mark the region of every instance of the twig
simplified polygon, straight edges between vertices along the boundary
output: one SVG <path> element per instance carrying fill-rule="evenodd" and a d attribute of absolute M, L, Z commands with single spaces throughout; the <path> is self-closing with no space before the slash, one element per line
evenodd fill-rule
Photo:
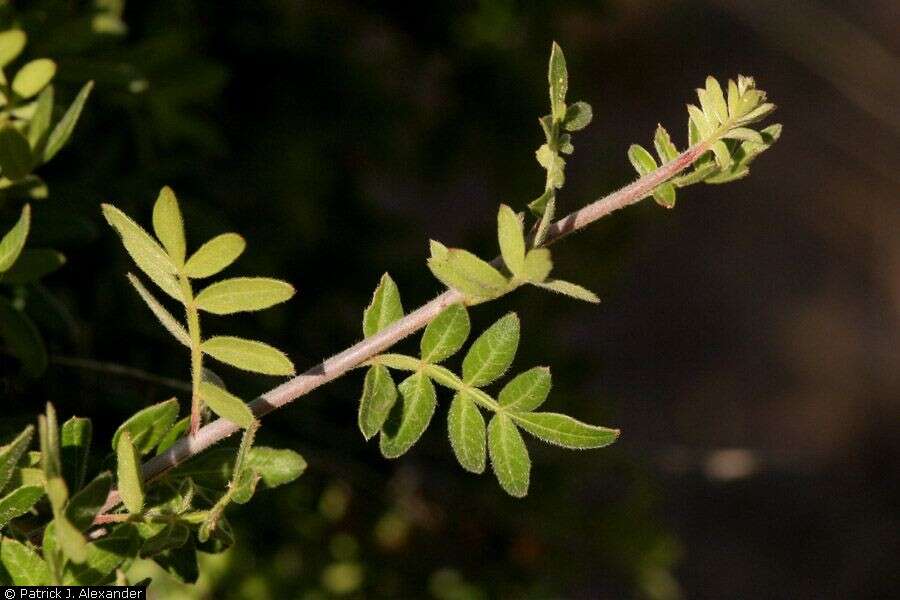
<path fill-rule="evenodd" d="M 363 340 L 255 399 L 249 405 L 257 419 L 339 377 L 424 327 L 447 307 L 465 300 L 460 292 L 450 289 L 380 332 Z M 575 212 L 553 223 L 549 228 L 544 245 L 548 245 L 619 209 L 635 203 L 650 195 L 655 188 L 687 168 L 710 147 L 711 139 L 689 149 L 653 172 Z M 202 427 L 195 435 L 182 438 L 165 452 L 148 460 L 142 467 L 142 475 L 145 482 L 158 478 L 174 467 L 237 432 L 239 427 L 222 417 Z M 120 502 L 118 491 L 112 489 L 95 522 L 100 522 L 105 514 Z"/>

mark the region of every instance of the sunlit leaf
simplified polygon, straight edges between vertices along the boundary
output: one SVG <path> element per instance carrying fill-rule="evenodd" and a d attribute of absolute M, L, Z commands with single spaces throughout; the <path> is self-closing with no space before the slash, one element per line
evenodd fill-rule
<path fill-rule="evenodd" d="M 42 486 L 27 486 L 23 487 L 19 487 L 0 499 L 0 530 L 11 520 L 28 512 L 37 501 L 44 496 L 44 490 Z"/>
<path fill-rule="evenodd" d="M 395 403 L 382 429 L 380 437 L 380 450 L 387 459 L 399 457 L 411 448 L 427 428 L 436 407 L 436 396 L 434 387 L 430 379 L 423 373 L 419 372 L 412 375 L 399 384 L 398 388 L 402 398 L 402 402 Z"/>
<path fill-rule="evenodd" d="M 187 347 L 191 346 L 190 338 L 188 333 L 184 326 L 145 288 L 137 277 L 130 273 L 126 275 L 129 281 L 143 300 L 166 330 L 182 344 Z"/>
<path fill-rule="evenodd" d="M 262 342 L 229 336 L 214 336 L 204 341 L 201 345 L 201 350 L 206 354 L 220 361 L 245 370 L 270 375 L 291 375 L 295 373 L 294 365 L 284 353 L 277 349 Z"/>
<path fill-rule="evenodd" d="M 470 348 L 463 361 L 462 370 L 462 378 L 465 383 L 478 387 L 485 386 L 498 378 L 505 373 L 511 364 L 516 353 L 519 341 L 520 327 L 518 316 L 514 313 L 508 313 L 492 325 L 479 336 Z"/>
<path fill-rule="evenodd" d="M 184 264 L 186 253 L 186 245 L 183 219 L 177 199 L 171 187 L 165 186 L 161 190 L 154 205 L 152 219 L 154 232 L 177 267 Z"/>
<path fill-rule="evenodd" d="M 17 260 L 21 253 L 28 235 L 30 229 L 31 213 L 30 205 L 26 204 L 23 208 L 19 218 L 15 225 L 0 240 L 0 274 L 10 269 Z"/>
<path fill-rule="evenodd" d="M 37 99 L 34 112 L 28 124 L 27 133 L 27 139 L 32 149 L 34 150 L 46 139 L 49 134 L 53 114 L 54 102 L 54 90 L 53 86 L 48 86 L 42 90 Z"/>
<path fill-rule="evenodd" d="M 192 278 L 205 278 L 216 274 L 228 267 L 242 254 L 246 247 L 246 243 L 243 237 L 235 233 L 225 233 L 217 236 L 203 244 L 187 261 L 184 267 L 185 273 Z"/>
<path fill-rule="evenodd" d="M 592 109 L 591 105 L 583 101 L 578 101 L 568 106 L 563 124 L 566 130 L 572 132 L 580 130 L 586 127 L 591 121 L 593 117 Z"/>
<path fill-rule="evenodd" d="M 51 573 L 47 564 L 32 547 L 23 544 L 11 538 L 3 538 L 0 544 L 0 560 L 11 578 L 14 585 L 26 585 L 31 586 L 51 584 Z"/>
<path fill-rule="evenodd" d="M 546 399 L 551 387 L 551 375 L 548 367 L 535 367 L 516 376 L 505 385 L 498 396 L 498 401 L 501 406 L 508 411 L 519 412 L 526 412 L 531 411 L 540 406 Z"/>
<path fill-rule="evenodd" d="M 544 441 L 571 449 L 582 449 L 599 448 L 610 444 L 615 441 L 619 434 L 619 430 L 585 424 L 569 416 L 555 413 L 511 413 L 510 417 L 522 428 Z"/>
<path fill-rule="evenodd" d="M 524 276 L 529 282 L 536 283 L 543 282 L 549 275 L 553 267 L 551 252 L 548 248 L 535 248 L 529 251 L 525 259 L 524 272 Z"/>
<path fill-rule="evenodd" d="M 204 289 L 196 296 L 195 303 L 199 309 L 215 314 L 229 314 L 237 312 L 262 310 L 286 301 L 294 295 L 295 290 L 289 283 L 275 279 L 260 277 L 237 277 L 223 280 L 212 284 Z"/>
<path fill-rule="evenodd" d="M 221 388 L 208 382 L 202 382 L 200 385 L 200 394 L 207 406 L 217 415 L 230 421 L 243 428 L 248 428 L 254 419 L 252 412 L 244 401 Z"/>
<path fill-rule="evenodd" d="M 600 299 L 591 291 L 577 284 L 562 280 L 548 280 L 537 285 L 542 288 L 558 293 L 569 296 L 573 298 L 593 303 L 599 303 Z"/>
<path fill-rule="evenodd" d="M 361 431 L 366 440 L 370 439 L 381 429 L 397 398 L 397 389 L 387 368 L 381 365 L 372 365 L 368 370 L 365 377 L 358 415 L 358 424 Z"/>
<path fill-rule="evenodd" d="M 24 31 L 16 29 L 11 29 L 6 31 L 0 32 L 0 67 L 4 67 L 15 59 L 22 51 L 27 41 L 27 37 Z"/>
<path fill-rule="evenodd" d="M 628 158 L 638 174 L 643 176 L 652 172 L 657 169 L 657 163 L 651 154 L 644 148 L 637 144 L 633 144 L 629 147 L 628 154 Z"/>
<path fill-rule="evenodd" d="M 140 457 L 132 441 L 129 431 L 123 431 L 118 437 L 116 450 L 117 462 L 117 476 L 118 488 L 122 501 L 129 513 L 134 514 L 139 514 L 143 511 L 144 503 L 144 489 L 143 480 L 140 470 Z"/>
<path fill-rule="evenodd" d="M 48 138 L 43 150 L 43 161 L 46 162 L 53 158 L 65 145 L 68 141 L 72 134 L 88 97 L 94 85 L 94 81 L 90 81 L 82 87 L 76 97 L 63 116 L 53 129 Z"/>
<path fill-rule="evenodd" d="M 548 73 L 548 80 L 549 84 L 551 105 L 553 117 L 555 121 L 560 121 L 564 119 L 566 111 L 565 102 L 568 86 L 568 77 L 565 58 L 562 49 L 555 41 L 552 45 Z"/>
<path fill-rule="evenodd" d="M 483 473 L 486 462 L 486 428 L 484 419 L 477 405 L 469 398 L 465 392 L 458 392 L 454 397 L 448 413 L 448 433 L 452 449 L 460 464 L 465 470 L 475 473 Z"/>
<path fill-rule="evenodd" d="M 498 413 L 491 420 L 488 427 L 488 446 L 492 467 L 499 482 L 505 491 L 511 495 L 520 498 L 526 496 L 528 491 L 531 465 L 527 449 L 519 431 L 511 419 L 506 414 Z"/>
<path fill-rule="evenodd" d="M 449 287 L 457 290 L 468 296 L 480 299 L 493 298 L 503 293 L 509 287 L 506 279 L 497 269 L 468 251 L 460 249 L 449 249 L 436 242 L 432 242 L 432 256 L 428 260 L 428 267 L 437 279 Z"/>
<path fill-rule="evenodd" d="M 364 311 L 363 320 L 363 331 L 365 337 L 369 337 L 386 328 L 393 323 L 403 317 L 404 313 L 398 287 L 387 272 L 382 277 L 373 295 L 371 302 Z"/>
<path fill-rule="evenodd" d="M 62 514 L 57 514 L 53 521 L 56 542 L 65 556 L 72 563 L 81 564 L 85 562 L 88 556 L 88 545 L 82 533 Z"/>
<path fill-rule="evenodd" d="M 505 204 L 501 204 L 498 215 L 498 239 L 502 257 L 505 264 L 511 273 L 515 275 L 521 274 L 524 269 L 526 248 L 522 221 L 516 213 Z"/>
<path fill-rule="evenodd" d="M 129 433 L 135 447 L 141 455 L 146 454 L 152 450 L 169 430 L 177 418 L 179 408 L 177 399 L 173 397 L 167 400 L 145 408 L 134 414 L 118 427 L 112 438 L 112 446 L 114 450 L 118 449 L 120 436 L 125 432 Z"/>
<path fill-rule="evenodd" d="M 468 312 L 463 304 L 457 303 L 446 307 L 426 328 L 421 340 L 420 347 L 422 360 L 431 363 L 438 363 L 455 354 L 462 346 L 469 335 L 471 327 Z"/>
<path fill-rule="evenodd" d="M 680 154 L 672 142 L 669 133 L 662 125 L 658 125 L 654 138 L 654 146 L 660 159 L 660 163 L 664 164 L 673 160 Z"/>
<path fill-rule="evenodd" d="M 27 99 L 32 97 L 41 91 L 52 80 L 56 73 L 57 68 L 55 62 L 49 59 L 44 58 L 31 61 L 25 64 L 17 73 L 13 79 L 11 88 L 20 98 Z"/>

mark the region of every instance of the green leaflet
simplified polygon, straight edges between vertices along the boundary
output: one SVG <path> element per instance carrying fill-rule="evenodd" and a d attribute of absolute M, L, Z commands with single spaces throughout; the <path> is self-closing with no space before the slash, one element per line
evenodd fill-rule
<path fill-rule="evenodd" d="M 576 284 L 562 280 L 548 280 L 536 285 L 542 288 L 557 293 L 563 294 L 571 297 L 577 299 L 593 303 L 599 303 L 600 299 L 591 291 Z"/>
<path fill-rule="evenodd" d="M 204 341 L 201 345 L 201 350 L 206 354 L 220 361 L 245 370 L 270 375 L 291 375 L 295 373 L 294 365 L 284 353 L 262 342 L 229 336 L 214 336 Z"/>
<path fill-rule="evenodd" d="M 104 471 L 72 497 L 69 501 L 66 508 L 66 517 L 76 529 L 84 532 L 91 524 L 106 500 L 113 483 L 113 478 L 110 471 Z"/>
<path fill-rule="evenodd" d="M 589 125 L 593 117 L 592 109 L 591 105 L 583 101 L 578 101 L 568 106 L 563 124 L 566 130 L 571 132 L 578 131 Z"/>
<path fill-rule="evenodd" d="M 553 266 L 550 250 L 546 248 L 536 248 L 529 251 L 525 259 L 523 276 L 528 281 L 535 284 L 543 282 L 549 275 L 552 270 Z"/>
<path fill-rule="evenodd" d="M 420 342 L 421 359 L 429 363 L 439 363 L 459 351 L 469 335 L 471 327 L 468 312 L 463 304 L 457 303 L 447 307 L 432 321 L 427 326 Z"/>
<path fill-rule="evenodd" d="M 54 90 L 53 86 L 47 86 L 38 96 L 34 114 L 28 126 L 27 133 L 28 142 L 33 150 L 37 150 L 37 148 L 45 139 L 48 134 L 53 114 L 54 100 Z"/>
<path fill-rule="evenodd" d="M 121 433 L 118 437 L 116 449 L 117 461 L 117 474 L 118 488 L 124 505 L 130 514 L 139 514 L 143 511 L 144 503 L 144 493 L 143 480 L 140 470 L 140 457 L 132 441 L 130 433 L 126 430 Z"/>
<path fill-rule="evenodd" d="M 498 413 L 491 420 L 488 427 L 488 446 L 492 467 L 499 482 L 505 491 L 511 495 L 518 498 L 526 496 L 528 491 L 531 465 L 527 449 L 519 431 L 511 419 L 506 414 Z"/>
<path fill-rule="evenodd" d="M 665 128 L 659 123 L 654 136 L 654 146 L 660 159 L 660 163 L 664 164 L 673 160 L 680 154 L 672 142 L 669 134 Z"/>
<path fill-rule="evenodd" d="M 294 295 L 295 290 L 289 283 L 276 279 L 261 277 L 238 277 L 223 280 L 212 284 L 201 291 L 194 300 L 198 309 L 215 314 L 231 314 L 237 312 L 262 310 L 286 301 Z"/>
<path fill-rule="evenodd" d="M 431 256 L 427 262 L 429 268 L 436 278 L 449 287 L 457 290 L 467 296 L 477 299 L 487 299 L 496 297 L 503 294 L 509 287 L 508 281 L 497 269 L 468 251 L 460 249 L 449 249 L 437 242 L 431 241 Z"/>
<path fill-rule="evenodd" d="M 484 419 L 477 405 L 463 392 L 458 392 L 454 397 L 448 413 L 448 433 L 452 449 L 461 466 L 466 470 L 475 473 L 482 473 L 485 467 L 486 459 L 486 428 Z"/>
<path fill-rule="evenodd" d="M 308 465 L 301 455 L 291 450 L 256 446 L 249 451 L 246 463 L 247 468 L 259 474 L 261 480 L 268 488 L 272 488 L 289 483 L 301 476 Z"/>
<path fill-rule="evenodd" d="M 571 449 L 586 449 L 603 447 L 615 441 L 619 434 L 619 430 L 585 424 L 569 416 L 555 413 L 513 413 L 509 415 L 522 428 L 546 442 L 554 444 Z"/>
<path fill-rule="evenodd" d="M 389 274 L 385 273 L 382 277 L 373 295 L 371 302 L 364 311 L 363 320 L 363 327 L 364 337 L 371 337 L 403 317 L 404 313 L 398 287 Z"/>
<path fill-rule="evenodd" d="M 76 565 L 68 564 L 63 573 L 63 584 L 68 585 L 98 585 L 107 581 L 115 569 L 121 565 L 124 561 L 137 555 L 140 545 L 140 539 L 134 526 L 130 524 L 118 525 L 114 531 L 107 536 L 87 545 L 86 554 L 86 560 L 82 564 Z"/>
<path fill-rule="evenodd" d="M 65 263 L 65 256 L 53 250 L 45 249 L 24 249 L 8 270 L 0 275 L 0 282 L 12 284 L 23 284 L 32 283 L 57 270 Z"/>
<path fill-rule="evenodd" d="M 55 75 L 56 71 L 56 66 L 55 62 L 49 59 L 39 59 L 28 62 L 20 69 L 15 76 L 12 82 L 12 89 L 21 99 L 28 99 L 35 95 L 48 85 Z"/>
<path fill-rule="evenodd" d="M 520 275 L 525 267 L 525 257 L 526 247 L 522 221 L 511 208 L 504 204 L 501 204 L 498 215 L 498 239 L 502 257 L 505 264 L 513 275 Z"/>
<path fill-rule="evenodd" d="M 126 250 L 141 270 L 166 293 L 179 302 L 183 301 L 181 289 L 175 277 L 177 268 L 163 248 L 145 231 L 127 215 L 110 204 L 102 204 L 102 211 L 107 221 L 117 232 L 121 237 Z"/>
<path fill-rule="evenodd" d="M 11 520 L 28 512 L 35 503 L 44 496 L 44 490 L 42 486 L 37 485 L 35 486 L 29 486 L 19 487 L 0 499 L 0 530 Z"/>
<path fill-rule="evenodd" d="M 48 565 L 33 549 L 11 538 L 3 538 L 0 544 L 0 560 L 11 578 L 14 585 L 47 585 L 51 583 L 51 574 Z"/>
<path fill-rule="evenodd" d="M 137 277 L 128 272 L 127 277 L 129 281 L 143 300 L 166 330 L 170 333 L 182 344 L 190 348 L 191 343 L 189 335 L 184 326 L 146 289 Z"/>
<path fill-rule="evenodd" d="M 388 369 L 381 365 L 372 365 L 368 370 L 365 377 L 358 415 L 358 424 L 361 432 L 366 440 L 371 439 L 382 427 L 396 401 L 397 395 L 396 387 Z"/>
<path fill-rule="evenodd" d="M 125 432 L 129 433 L 135 447 L 141 455 L 147 454 L 155 447 L 169 430 L 177 418 L 179 410 L 177 399 L 173 397 L 167 400 L 145 408 L 139 411 L 127 419 L 115 432 L 112 439 L 112 446 L 115 451 L 118 447 L 120 436 Z"/>
<path fill-rule="evenodd" d="M 6 31 L 0 32 L 0 67 L 4 67 L 15 59 L 23 50 L 27 40 L 27 37 L 24 31 L 16 29 L 11 29 Z"/>
<path fill-rule="evenodd" d="M 89 81 L 80 90 L 76 97 L 63 116 L 50 133 L 43 151 L 43 162 L 49 161 L 65 146 L 74 130 L 75 126 L 79 119 L 84 106 L 94 86 L 94 81 Z"/>
<path fill-rule="evenodd" d="M 186 253 L 186 244 L 183 220 L 176 196 L 170 187 L 164 186 L 161 190 L 155 203 L 153 210 L 152 220 L 154 232 L 173 261 L 179 267 L 184 265 Z"/>
<path fill-rule="evenodd" d="M 427 428 L 436 407 L 436 396 L 434 387 L 431 381 L 424 373 L 418 372 L 405 379 L 398 387 L 403 401 L 395 404 L 386 421 L 380 435 L 380 450 L 387 459 L 399 457 L 411 448 Z"/>
<path fill-rule="evenodd" d="M 200 385 L 200 394 L 204 401 L 214 413 L 221 417 L 226 419 L 245 429 L 250 426 L 254 419 L 253 415 L 247 404 L 240 399 L 221 388 L 208 382 L 203 381 Z"/>
<path fill-rule="evenodd" d="M 9 443 L 0 449 L 0 490 L 4 489 L 12 476 L 14 470 L 19 461 L 29 446 L 33 437 L 34 429 L 33 425 L 28 425 L 20 434 Z"/>
<path fill-rule="evenodd" d="M 566 112 L 565 99 L 568 88 L 568 76 L 565 58 L 562 50 L 556 42 L 552 42 L 551 53 L 548 72 L 548 79 L 552 112 L 554 121 L 560 121 L 564 119 Z"/>
<path fill-rule="evenodd" d="M 187 416 L 176 422 L 165 434 L 158 444 L 156 450 L 157 455 L 161 454 L 170 448 L 176 441 L 187 433 L 190 423 L 190 416 Z"/>
<path fill-rule="evenodd" d="M 7 232 L 0 241 L 0 273 L 8 271 L 20 256 L 30 229 L 31 212 L 30 205 L 26 204 L 23 208 L 19 219 L 12 229 Z"/>
<path fill-rule="evenodd" d="M 56 542 L 63 553 L 72 563 L 82 564 L 86 561 L 88 554 L 88 545 L 83 536 L 63 514 L 57 514 L 52 523 Z"/>
<path fill-rule="evenodd" d="M 508 411 L 526 412 L 534 410 L 546 400 L 551 387 L 551 375 L 548 367 L 535 367 L 516 376 L 505 385 L 498 396 L 498 401 L 501 407 Z"/>
<path fill-rule="evenodd" d="M 2 175 L 12 181 L 20 180 L 30 173 L 33 161 L 28 141 L 17 129 L 10 125 L 0 127 L 0 169 L 2 169 Z"/>
<path fill-rule="evenodd" d="M 644 148 L 637 144 L 632 144 L 629 148 L 628 153 L 628 157 L 631 163 L 640 176 L 646 175 L 657 169 L 657 163 L 651 154 Z"/>
<path fill-rule="evenodd" d="M 663 184 L 654 190 L 653 196 L 657 203 L 666 208 L 674 208 L 676 199 L 676 192 L 673 184 L 668 182 Z"/>
<path fill-rule="evenodd" d="M 215 237 L 205 243 L 188 259 L 184 267 L 185 274 L 192 278 L 205 278 L 216 274 L 228 267 L 242 254 L 246 247 L 246 243 L 243 237 L 235 233 L 225 233 Z"/>
<path fill-rule="evenodd" d="M 64 423 L 61 429 L 61 458 L 63 475 L 69 489 L 76 490 L 80 489 L 85 476 L 92 435 L 92 425 L 90 419 L 76 417 L 72 417 Z"/>
<path fill-rule="evenodd" d="M 462 378 L 465 383 L 478 387 L 482 387 L 492 382 L 505 373 L 511 364 L 518 347 L 520 331 L 520 325 L 518 317 L 515 313 L 508 313 L 488 328 L 471 346 L 463 361 L 462 370 Z"/>

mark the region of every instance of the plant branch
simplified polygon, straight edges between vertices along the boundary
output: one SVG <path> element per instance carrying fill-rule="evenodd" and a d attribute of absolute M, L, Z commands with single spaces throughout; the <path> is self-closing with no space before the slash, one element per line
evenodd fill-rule
<path fill-rule="evenodd" d="M 380 332 L 361 341 L 255 399 L 249 406 L 258 419 L 346 373 L 424 327 L 447 307 L 466 300 L 460 292 L 451 288 Z M 550 226 L 543 245 L 549 245 L 617 210 L 640 201 L 651 194 L 655 188 L 687 168 L 709 149 L 712 140 L 707 140 L 690 148 L 653 172 L 557 221 Z M 182 438 L 165 452 L 148 460 L 142 467 L 142 475 L 145 482 L 158 478 L 174 467 L 239 431 L 239 427 L 226 419 L 220 418 L 202 427 L 195 435 Z M 113 489 L 95 521 L 95 525 L 104 519 L 104 514 L 121 502 L 118 491 Z"/>

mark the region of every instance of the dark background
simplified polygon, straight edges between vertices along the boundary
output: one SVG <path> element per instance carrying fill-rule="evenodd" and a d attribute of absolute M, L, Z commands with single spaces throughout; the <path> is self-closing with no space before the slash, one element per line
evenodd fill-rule
<path fill-rule="evenodd" d="M 563 45 L 570 69 L 570 98 L 594 105 L 594 124 L 576 137 L 560 211 L 577 208 L 633 178 L 625 153 L 630 142 L 648 143 L 659 121 L 684 145 L 685 109 L 705 76 L 754 75 L 776 104 L 785 135 L 742 182 L 687 189 L 672 212 L 646 201 L 602 221 L 555 249 L 556 272 L 601 294 L 599 308 L 527 289 L 473 311 L 476 331 L 510 308 L 523 318 L 523 343 L 515 366 L 552 365 L 555 385 L 547 408 L 622 429 L 621 440 L 607 449 L 577 453 L 528 442 L 534 463 L 530 496 L 520 501 L 506 496 L 489 474 L 475 477 L 457 467 L 444 434 L 444 411 L 410 454 L 388 462 L 357 433 L 355 412 L 362 377 L 355 373 L 265 419 L 261 443 L 296 449 L 310 461 L 307 474 L 294 484 L 260 496 L 232 516 L 240 542 L 230 553 L 208 559 L 201 582 L 190 593 L 159 576 L 160 597 L 263 597 L 606 598 L 885 598 L 897 596 L 900 379 L 900 205 L 897 200 L 900 160 L 900 12 L 895 1 L 717 0 L 670 3 L 644 0 L 422 3 L 271 1 L 232 4 L 196 1 L 132 2 L 125 9 L 126 36 L 88 35 L 89 5 L 66 2 L 24 3 L 20 16 L 30 35 L 30 54 L 58 57 L 61 94 L 72 97 L 78 83 L 93 77 L 98 85 L 69 148 L 42 171 L 52 194 L 36 208 L 34 244 L 63 248 L 70 262 L 45 283 L 70 316 L 42 322 L 55 361 L 40 382 L 10 377 L 4 411 L 30 418 L 50 399 L 63 414 L 95 417 L 99 447 L 127 415 L 174 392 L 164 384 L 109 372 L 114 364 L 169 378 L 187 379 L 187 358 L 155 323 L 122 275 L 133 267 L 112 232 L 100 221 L 99 202 L 112 202 L 146 224 L 160 186 L 173 185 L 183 205 L 192 247 L 216 233 L 235 229 L 249 239 L 249 249 L 231 273 L 267 274 L 293 281 L 299 295 L 281 309 L 211 323 L 210 328 L 264 339 L 286 350 L 302 370 L 359 339 L 362 310 L 384 270 L 395 278 L 409 310 L 441 289 L 425 267 L 428 238 L 493 256 L 495 207 L 502 201 L 520 209 L 543 189 L 543 175 L 532 154 L 542 140 L 536 118 L 547 112 L 546 63 L 552 39 Z M 228 384 L 249 397 L 277 383 L 222 369 Z"/>

